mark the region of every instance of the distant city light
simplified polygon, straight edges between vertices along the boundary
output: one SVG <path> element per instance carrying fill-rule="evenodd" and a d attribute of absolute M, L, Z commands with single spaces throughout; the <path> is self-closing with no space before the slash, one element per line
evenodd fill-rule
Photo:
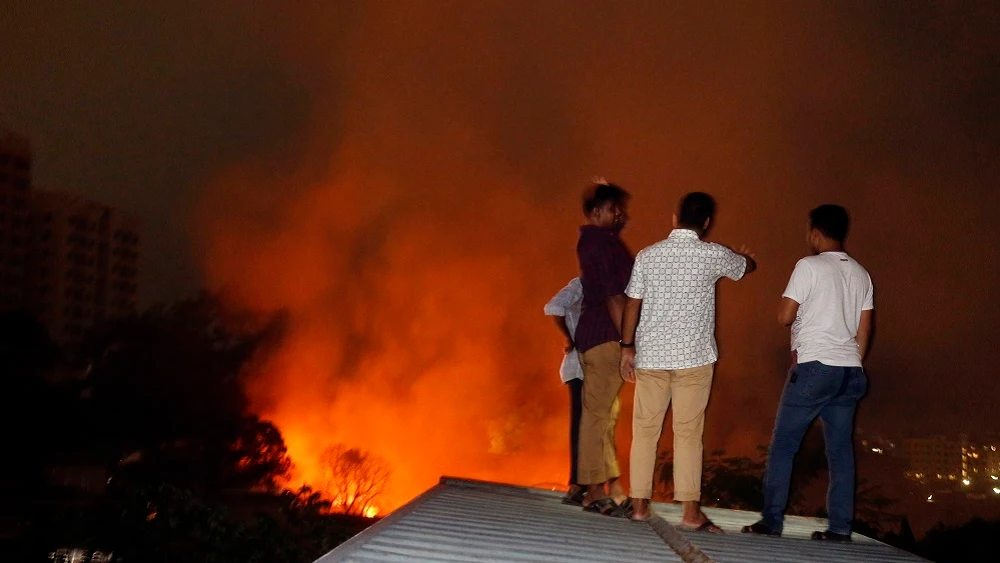
<path fill-rule="evenodd" d="M 871 451 L 878 454 L 882 454 L 883 452 L 884 451 L 880 448 L 871 448 Z"/>
<path fill-rule="evenodd" d="M 1000 494 L 1000 488 L 994 487 L 993 490 L 994 493 L 996 494 Z"/>
<path fill-rule="evenodd" d="M 929 502 L 933 502 L 933 494 L 929 495 L 928 494 L 927 501 Z"/>
<path fill-rule="evenodd" d="M 970 485 L 971 481 L 968 479 L 963 479 L 962 481 L 963 485 L 967 486 Z"/>
<path fill-rule="evenodd" d="M 991 479 L 994 480 L 998 480 L 998 476 L 995 475 L 991 475 Z"/>

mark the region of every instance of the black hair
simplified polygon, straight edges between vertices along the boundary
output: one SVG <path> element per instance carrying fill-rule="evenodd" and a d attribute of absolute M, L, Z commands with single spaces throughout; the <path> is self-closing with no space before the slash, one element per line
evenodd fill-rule
<path fill-rule="evenodd" d="M 621 205 L 629 200 L 630 194 L 622 188 L 617 185 L 609 183 L 598 183 L 593 186 L 584 193 L 583 200 L 583 211 L 585 216 L 589 216 L 595 209 L 599 209 L 609 202 L 611 202 L 615 205 Z"/>
<path fill-rule="evenodd" d="M 809 214 L 809 221 L 810 227 L 818 230 L 826 237 L 841 243 L 847 238 L 850 219 L 847 211 L 842 206 L 830 204 L 824 204 L 812 210 Z"/>
<path fill-rule="evenodd" d="M 707 193 L 699 192 L 693 192 L 684 196 L 680 202 L 677 215 L 678 219 L 678 226 L 695 230 L 701 232 L 704 228 L 706 221 L 713 218 L 716 210 L 716 204 L 714 198 Z"/>

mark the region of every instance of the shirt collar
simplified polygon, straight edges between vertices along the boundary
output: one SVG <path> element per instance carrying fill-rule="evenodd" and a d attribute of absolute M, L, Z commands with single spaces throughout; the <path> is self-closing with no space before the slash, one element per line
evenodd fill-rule
<path fill-rule="evenodd" d="M 689 229 L 680 228 L 676 228 L 671 231 L 667 239 L 672 239 L 677 240 L 682 239 L 689 240 L 696 239 L 700 239 L 698 233 L 693 230 Z"/>

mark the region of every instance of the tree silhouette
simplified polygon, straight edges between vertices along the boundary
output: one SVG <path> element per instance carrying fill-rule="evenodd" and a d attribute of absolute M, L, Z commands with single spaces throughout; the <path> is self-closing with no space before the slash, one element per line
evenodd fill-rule
<path fill-rule="evenodd" d="M 164 307 L 155 307 L 136 317 L 116 320 L 94 331 L 85 341 L 86 381 L 92 397 L 89 403 L 91 429 L 83 443 L 91 452 L 100 452 L 109 464 L 141 454 L 131 469 L 132 477 L 151 483 L 172 482 L 180 486 L 213 490 L 237 488 L 271 488 L 290 468 L 280 435 L 272 426 L 247 413 L 248 405 L 241 378 L 249 361 L 280 334 L 280 322 L 266 320 L 248 330 L 232 330 L 228 312 L 216 297 L 205 294 Z"/>
<path fill-rule="evenodd" d="M 356 448 L 348 448 L 341 443 L 326 449 L 321 456 L 325 486 L 324 491 L 332 500 L 333 508 L 347 514 L 365 515 L 369 508 L 373 508 L 375 499 L 384 491 L 390 476 L 390 468 L 385 460 L 369 452 Z"/>
<path fill-rule="evenodd" d="M 287 482 L 292 463 L 287 453 L 287 448 L 278 429 L 269 422 L 262 421 L 255 417 L 247 417 L 244 421 L 244 428 L 239 437 L 233 442 L 230 452 L 234 459 L 227 467 L 233 467 L 233 473 L 227 480 L 231 486 L 260 489 L 266 491 L 276 491 Z"/>
<path fill-rule="evenodd" d="M 859 478 L 856 485 L 855 506 L 855 526 L 862 524 L 869 529 L 867 535 L 874 537 L 879 537 L 895 529 L 897 525 L 902 523 L 902 516 L 891 511 L 892 507 L 896 504 L 896 500 L 888 497 L 882 491 L 882 486 L 870 483 L 867 479 Z"/>

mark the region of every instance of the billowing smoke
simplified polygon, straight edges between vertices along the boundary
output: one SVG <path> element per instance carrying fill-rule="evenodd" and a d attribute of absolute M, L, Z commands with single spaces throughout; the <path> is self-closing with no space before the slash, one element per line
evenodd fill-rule
<path fill-rule="evenodd" d="M 954 350 L 962 341 L 919 329 L 925 318 L 951 318 L 955 295 L 981 294 L 997 286 L 997 272 L 954 280 L 951 292 L 936 292 L 930 285 L 938 271 L 997 261 L 997 248 L 975 239 L 977 222 L 995 215 L 996 201 L 977 201 L 987 190 L 984 171 L 996 171 L 999 130 L 976 116 L 996 117 L 997 69 L 980 59 L 998 55 L 995 44 L 964 39 L 948 30 L 981 20 L 974 15 L 862 4 L 856 7 L 808 3 L 653 3 L 636 10 L 619 2 L 379 3 L 291 8 L 282 2 L 244 21 L 283 57 L 313 103 L 298 144 L 251 156 L 214 176 L 197 218 L 207 279 L 241 307 L 288 311 L 291 333 L 279 351 L 251 375 L 254 408 L 281 428 L 303 479 L 315 478 L 323 449 L 334 444 L 365 448 L 389 461 L 393 474 L 385 505 L 394 507 L 448 473 L 529 484 L 565 482 L 567 393 L 558 385 L 559 337 L 540 308 L 577 271 L 574 251 L 580 192 L 593 174 L 604 175 L 633 192 L 632 224 L 624 235 L 634 250 L 665 236 L 676 199 L 694 188 L 715 194 L 721 206 L 714 239 L 756 248 L 762 270 L 739 284 L 723 283 L 719 315 L 721 360 L 709 415 L 707 447 L 746 451 L 767 439 L 780 386 L 787 334 L 773 322 L 774 305 L 803 246 L 805 213 L 813 205 L 833 201 L 849 206 L 857 224 L 852 250 L 874 273 L 882 316 L 871 372 L 885 374 L 868 403 L 895 408 L 890 426 L 923 414 L 922 399 L 901 401 L 893 389 L 932 379 L 935 369 L 972 369 Z M 950 58 L 921 57 L 919 46 L 927 38 L 954 43 Z M 995 339 L 995 303 L 967 320 Z M 967 237 L 966 253 L 958 253 L 927 229 L 947 226 L 950 237 Z M 979 82 L 945 83 L 972 68 Z M 927 376 L 899 369 L 920 364 Z"/>

